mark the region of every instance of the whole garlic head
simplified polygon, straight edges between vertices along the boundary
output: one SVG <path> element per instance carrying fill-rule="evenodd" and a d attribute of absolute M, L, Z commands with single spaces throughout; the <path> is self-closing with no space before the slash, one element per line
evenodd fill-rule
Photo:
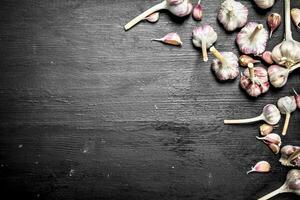
<path fill-rule="evenodd" d="M 275 2 L 275 0 L 254 0 L 254 1 L 258 7 L 263 9 L 267 9 L 273 6 Z"/>
<path fill-rule="evenodd" d="M 170 12 L 179 17 L 182 17 L 188 15 L 192 12 L 193 7 L 190 0 L 166 0 L 167 2 L 168 8 Z"/>
<path fill-rule="evenodd" d="M 246 24 L 248 16 L 248 9 L 242 4 L 241 3 L 234 0 L 225 0 L 221 5 L 220 9 L 218 13 L 218 20 L 223 24 L 224 28 L 228 31 L 234 31 L 235 29 L 243 27 Z"/>
<path fill-rule="evenodd" d="M 300 43 L 296 41 L 288 39 L 274 47 L 274 48 L 272 52 L 272 58 L 277 64 L 285 66 L 286 68 L 290 68 L 294 65 L 298 63 L 300 63 Z"/>
<path fill-rule="evenodd" d="M 236 40 L 240 50 L 242 52 L 245 54 L 252 54 L 257 55 L 261 54 L 265 51 L 268 38 L 268 31 L 264 29 L 262 24 L 259 24 L 254 22 L 250 22 L 246 24 L 246 25 L 238 34 Z"/>

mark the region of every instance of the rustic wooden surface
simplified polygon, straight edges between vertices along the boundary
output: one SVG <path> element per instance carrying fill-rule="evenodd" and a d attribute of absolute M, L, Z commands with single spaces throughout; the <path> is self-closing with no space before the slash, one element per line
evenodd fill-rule
<path fill-rule="evenodd" d="M 271 91 L 257 99 L 249 99 L 235 81 L 228 83 L 219 83 L 212 74 L 209 63 L 203 63 L 197 49 L 193 48 L 190 37 L 193 27 L 208 22 L 215 28 L 219 36 L 216 48 L 238 53 L 235 43 L 235 33 L 226 33 L 216 20 L 216 13 L 220 0 L 202 1 L 205 7 L 203 22 L 196 22 L 190 17 L 183 20 L 176 19 L 167 12 L 163 12 L 158 23 L 154 24 L 143 22 L 126 33 L 122 25 L 159 0 L 64 0 L 27 1 L 2 0 L 0 4 L 0 54 L 0 165 L 1 196 L 10 195 L 10 199 L 16 196 L 26 199 L 196 199 L 204 200 L 231 199 L 255 199 L 282 185 L 288 170 L 278 163 L 279 156 L 274 156 L 264 144 L 256 140 L 260 123 L 236 126 L 223 126 L 223 119 L 257 116 L 266 103 L 275 103 L 279 97 L 292 94 L 293 87 L 300 91 L 300 75 L 298 71 L 291 75 L 289 82 L 283 89 Z M 287 135 L 282 144 L 300 145 L 300 111 L 293 113 Z M 265 23 L 266 15 L 274 11 L 282 13 L 282 4 L 279 0 L 271 11 L 259 11 L 251 1 L 242 0 L 250 12 L 250 21 Z M 149 39 L 162 36 L 171 31 L 179 32 L 184 44 L 181 48 L 164 45 Z M 245 174 L 259 160 L 268 160 L 272 166 L 272 172 L 268 174 Z M 269 42 L 268 50 L 283 39 L 283 25 Z M 284 194 L 273 199 L 298 199 L 295 195 Z M 292 26 L 295 39 L 300 40 L 300 33 Z M 292 7 L 300 6 L 300 1 L 292 0 Z"/>

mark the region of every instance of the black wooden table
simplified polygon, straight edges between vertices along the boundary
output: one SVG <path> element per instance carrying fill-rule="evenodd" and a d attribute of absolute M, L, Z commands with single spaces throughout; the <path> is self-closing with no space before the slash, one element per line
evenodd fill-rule
<path fill-rule="evenodd" d="M 226 199 L 256 199 L 283 184 L 288 169 L 278 164 L 279 155 L 274 155 L 263 143 L 256 140 L 260 123 L 248 125 L 223 126 L 224 118 L 243 118 L 259 115 L 264 104 L 275 103 L 280 96 L 292 95 L 292 88 L 300 90 L 300 75 L 298 71 L 292 74 L 286 86 L 281 89 L 272 89 L 267 94 L 255 99 L 248 98 L 240 88 L 237 80 L 229 83 L 221 83 L 216 80 L 210 69 L 211 54 L 207 63 L 202 62 L 199 51 L 192 46 L 191 35 L 193 27 L 205 23 L 211 24 L 218 34 L 217 49 L 238 52 L 235 43 L 236 32 L 227 34 L 215 18 L 220 0 L 203 0 L 204 18 L 202 22 L 196 22 L 190 17 L 183 20 L 174 19 L 168 12 L 163 12 L 158 23 L 154 24 L 143 22 L 126 33 L 123 29 L 123 25 L 144 10 L 160 1 L 124 0 L 64 0 L 27 1 L 2 0 L 0 4 L 0 54 L 0 165 L 1 196 L 18 197 L 24 199 L 194 199 L 206 200 Z M 252 1 L 240 1 L 249 8 L 249 20 L 266 24 L 266 16 L 272 12 L 282 13 L 283 8 L 282 1 L 278 1 L 272 10 L 264 11 L 258 10 Z M 283 139 L 283 144 L 300 145 L 300 112 L 296 111 L 292 116 L 288 133 Z M 184 44 L 180 48 L 149 41 L 174 31 L 180 35 Z M 272 173 L 245 175 L 251 166 L 261 160 L 269 161 L 272 166 Z M 282 25 L 267 45 L 269 50 L 283 39 Z M 295 195 L 283 194 L 274 199 L 298 199 Z M 300 33 L 292 25 L 294 38 L 300 40 Z M 300 7 L 300 1 L 292 0 L 292 7 Z M 280 134 L 281 127 L 275 131 Z"/>

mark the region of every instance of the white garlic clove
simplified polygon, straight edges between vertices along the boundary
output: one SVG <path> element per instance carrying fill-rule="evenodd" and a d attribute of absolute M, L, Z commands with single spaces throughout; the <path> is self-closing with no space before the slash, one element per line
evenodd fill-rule
<path fill-rule="evenodd" d="M 291 11 L 291 16 L 294 24 L 299 28 L 300 28 L 300 9 L 298 8 L 293 8 Z"/>
<path fill-rule="evenodd" d="M 254 1 L 259 8 L 263 9 L 267 9 L 273 6 L 275 2 L 275 0 L 254 0 Z"/>
<path fill-rule="evenodd" d="M 277 65 L 273 65 L 268 68 L 268 71 L 270 82 L 275 88 L 279 88 L 284 86 L 286 83 L 288 79 L 289 74 L 289 70 L 285 68 L 281 67 Z"/>
<path fill-rule="evenodd" d="M 261 54 L 265 51 L 268 38 L 268 33 L 269 32 L 264 29 L 262 24 L 258 24 L 254 22 L 250 22 L 246 24 L 246 25 L 238 34 L 236 40 L 238 45 L 241 52 L 245 54 L 250 54 L 259 55 Z"/>
<path fill-rule="evenodd" d="M 228 31 L 234 31 L 235 29 L 243 27 L 246 24 L 248 16 L 248 9 L 242 4 L 241 3 L 234 0 L 225 0 L 221 5 L 220 9 L 218 13 L 218 20 L 223 24 L 224 28 Z"/>
<path fill-rule="evenodd" d="M 270 34 L 269 38 L 271 38 L 274 31 L 280 26 L 281 22 L 281 16 L 277 13 L 272 13 L 268 16 L 267 21 L 268 25 L 270 29 Z"/>

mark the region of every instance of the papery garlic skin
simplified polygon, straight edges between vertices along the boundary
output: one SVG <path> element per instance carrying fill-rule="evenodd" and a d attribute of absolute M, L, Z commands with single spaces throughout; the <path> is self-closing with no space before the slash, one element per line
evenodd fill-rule
<path fill-rule="evenodd" d="M 181 17 L 189 15 L 192 11 L 193 7 L 190 0 L 166 0 L 168 4 L 168 10 L 173 14 L 176 16 Z"/>
<path fill-rule="evenodd" d="M 263 9 L 267 9 L 273 6 L 275 2 L 275 0 L 254 0 L 254 1 L 259 8 Z"/>
<path fill-rule="evenodd" d="M 218 20 L 223 24 L 224 28 L 228 31 L 234 31 L 235 29 L 243 27 L 246 24 L 248 16 L 248 9 L 242 4 L 241 3 L 234 0 L 225 0 L 221 5 L 220 9 L 218 13 Z"/>
<path fill-rule="evenodd" d="M 182 44 L 181 38 L 180 37 L 177 33 L 173 32 L 172 32 L 170 33 L 169 33 L 162 38 L 158 39 L 152 39 L 152 41 L 158 41 L 163 42 L 163 43 L 172 45 L 177 46 L 181 46 Z"/>
<path fill-rule="evenodd" d="M 271 132 L 275 129 L 274 128 L 272 125 L 266 124 L 264 124 L 260 126 L 260 134 L 263 136 L 265 136 L 271 133 L 273 133 Z"/>
<path fill-rule="evenodd" d="M 149 22 L 154 23 L 158 21 L 159 19 L 159 14 L 160 16 L 159 12 L 156 12 L 146 17 L 145 20 L 147 20 Z"/>
<path fill-rule="evenodd" d="M 241 52 L 245 54 L 250 54 L 257 55 L 261 54 L 265 51 L 267 43 L 268 37 L 268 31 L 265 30 L 261 24 L 258 24 L 254 22 L 248 22 L 245 27 L 241 29 L 241 30 L 238 34 L 236 40 L 238 45 Z"/>
<path fill-rule="evenodd" d="M 300 147 L 297 146 L 287 145 L 283 147 L 282 146 L 280 153 L 281 151 L 281 156 L 280 160 L 279 160 L 282 165 L 287 166 L 296 166 L 300 167 L 300 155 L 295 157 L 294 159 L 290 160 L 290 158 L 295 152 L 300 150 Z"/>

